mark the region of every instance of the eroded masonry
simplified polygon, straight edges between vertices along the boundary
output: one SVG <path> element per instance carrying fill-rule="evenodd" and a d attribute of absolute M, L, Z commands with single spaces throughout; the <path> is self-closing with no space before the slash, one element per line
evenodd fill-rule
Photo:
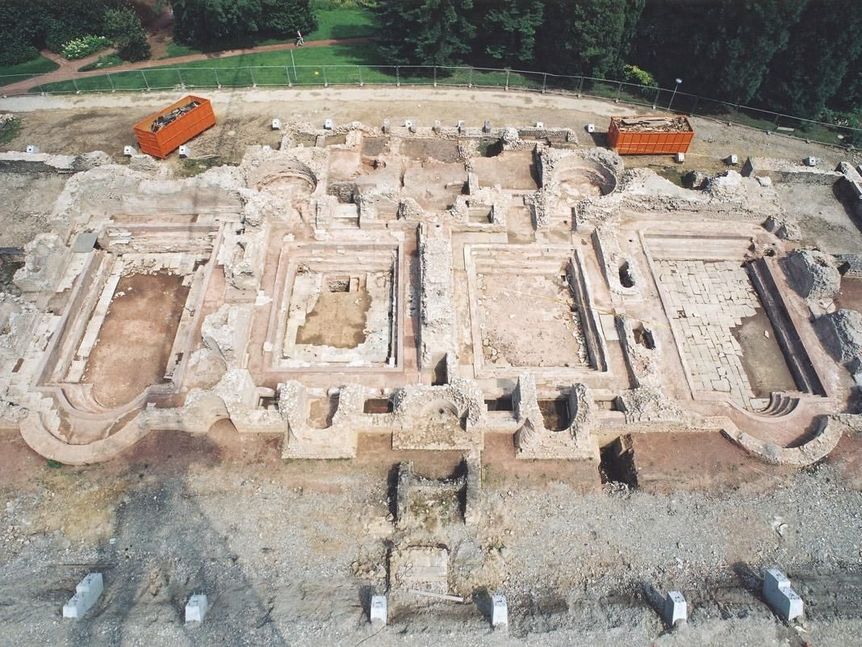
<path fill-rule="evenodd" d="M 27 246 L 13 279 L 21 295 L 4 301 L 0 317 L 0 411 L 36 452 L 73 465 L 110 459 L 155 429 L 204 434 L 219 420 L 230 419 L 238 433 L 282 434 L 284 458 L 326 459 L 355 457 L 360 434 L 384 434 L 394 450 L 455 450 L 478 462 L 488 433 L 510 436 L 519 459 L 578 461 L 598 471 L 603 456 L 623 457 L 632 434 L 710 431 L 768 462 L 804 465 L 826 456 L 856 416 L 851 414 L 862 346 L 861 304 L 835 303 L 840 285 L 862 280 L 862 262 L 798 248 L 775 200 L 777 185 L 844 183 L 851 192 L 861 184 L 852 166 L 829 172 L 760 159 L 685 189 L 646 169 L 626 169 L 622 159 L 610 151 L 579 144 L 573 130 L 540 128 L 369 127 L 355 123 L 326 131 L 299 124 L 288 129 L 279 149 L 251 147 L 240 165 L 216 167 L 190 179 L 175 179 L 165 165 L 140 155 L 119 166 L 99 154 L 68 160 L 30 155 L 24 164 L 74 169 L 54 208 L 51 227 Z"/>

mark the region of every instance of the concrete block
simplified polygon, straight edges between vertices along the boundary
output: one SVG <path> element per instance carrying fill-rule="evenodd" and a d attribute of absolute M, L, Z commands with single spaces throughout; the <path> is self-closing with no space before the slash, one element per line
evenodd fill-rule
<path fill-rule="evenodd" d="M 594 133 L 595 131 L 595 125 L 592 123 L 588 123 L 585 127 L 586 132 L 590 133 Z"/>
<path fill-rule="evenodd" d="M 184 159 L 189 157 L 191 153 L 190 148 L 186 145 L 181 145 L 178 152 L 180 158 Z"/>
<path fill-rule="evenodd" d="M 324 122 L 323 128 L 326 130 L 332 130 L 334 127 L 334 123 L 332 119 L 325 119 Z"/>
<path fill-rule="evenodd" d="M 459 134 L 463 134 L 465 130 L 465 122 L 462 120 L 458 120 L 456 126 Z"/>
<path fill-rule="evenodd" d="M 37 154 L 40 152 L 39 147 L 35 145 L 30 144 L 26 146 L 25 151 L 28 154 Z"/>
<path fill-rule="evenodd" d="M 88 573 L 76 587 L 76 592 L 63 607 L 63 618 L 81 619 L 87 612 L 97 601 L 103 591 L 103 578 L 101 573 Z"/>
<path fill-rule="evenodd" d="M 732 154 L 725 158 L 725 163 L 729 165 L 737 165 L 739 161 L 738 157 L 736 154 Z"/>
<path fill-rule="evenodd" d="M 674 158 L 677 163 L 683 163 L 685 160 L 685 153 L 681 152 L 677 152 Z"/>
<path fill-rule="evenodd" d="M 433 128 L 433 132 L 439 134 L 442 128 L 442 122 L 439 120 L 435 120 L 434 123 Z"/>
<path fill-rule="evenodd" d="M 404 127 L 411 131 L 411 133 L 414 126 L 414 121 L 408 119 L 404 121 Z"/>
<path fill-rule="evenodd" d="M 127 157 L 131 157 L 137 154 L 136 150 L 133 146 L 127 145 L 123 147 L 123 155 Z"/>
<path fill-rule="evenodd" d="M 494 594 L 492 597 L 492 613 L 491 624 L 493 628 L 504 628 L 508 626 L 508 610 L 506 598 L 501 594 Z"/>
<path fill-rule="evenodd" d="M 389 119 L 384 119 L 382 126 L 382 132 L 385 134 L 389 134 L 391 131 L 391 123 Z"/>
<path fill-rule="evenodd" d="M 672 627 L 681 622 L 687 622 L 687 603 L 682 593 L 678 591 L 669 591 L 666 596 L 664 606 L 664 619 L 669 626 Z"/>
<path fill-rule="evenodd" d="M 544 129 L 544 123 L 540 121 L 536 121 L 538 122 L 535 122 L 535 128 L 538 129 Z"/>
<path fill-rule="evenodd" d="M 803 161 L 806 166 L 812 167 L 816 166 L 819 161 L 817 157 L 811 156 L 806 156 Z"/>
<path fill-rule="evenodd" d="M 788 622 L 803 615 L 803 602 L 800 596 L 792 589 L 790 581 L 778 568 L 774 567 L 766 570 L 763 585 L 763 595 L 766 601 L 776 614 L 784 621 Z"/>
<path fill-rule="evenodd" d="M 271 129 L 275 131 L 279 131 L 282 130 L 283 126 L 281 120 L 277 118 L 273 118 L 271 124 Z"/>
<path fill-rule="evenodd" d="M 491 123 L 489 120 L 485 120 L 483 124 L 482 131 L 484 133 L 490 133 L 491 129 Z"/>
<path fill-rule="evenodd" d="M 371 598 L 369 612 L 369 619 L 372 624 L 382 625 L 385 626 L 388 620 L 387 599 L 385 595 L 373 595 Z"/>
<path fill-rule="evenodd" d="M 190 598 L 185 607 L 185 623 L 195 622 L 202 623 L 208 611 L 208 597 L 204 594 L 193 594 Z"/>

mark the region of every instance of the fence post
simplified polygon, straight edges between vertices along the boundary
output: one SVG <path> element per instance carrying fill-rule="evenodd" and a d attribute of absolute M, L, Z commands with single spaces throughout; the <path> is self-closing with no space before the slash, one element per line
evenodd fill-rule
<path fill-rule="evenodd" d="M 582 96 L 582 92 L 584 77 L 582 76 L 580 77 L 579 78 L 579 82 L 577 92 L 577 96 L 580 98 Z"/>
<path fill-rule="evenodd" d="M 473 68 L 472 65 L 469 69 L 468 86 L 468 87 L 472 88 L 473 86 Z"/>
<path fill-rule="evenodd" d="M 145 73 L 145 70 L 141 70 L 140 72 L 146 87 L 146 91 L 150 91 L 150 87 Z"/>
<path fill-rule="evenodd" d="M 698 105 L 699 101 L 699 96 L 695 94 L 694 98 L 694 102 L 690 110 L 691 113 L 694 114 L 696 113 L 696 109 Z"/>
<path fill-rule="evenodd" d="M 288 86 L 288 87 L 292 87 L 292 82 L 291 80 L 289 67 L 285 64 L 284 68 L 286 75 Z"/>
<path fill-rule="evenodd" d="M 433 87 L 437 87 L 437 65 L 433 66 Z"/>
<path fill-rule="evenodd" d="M 76 94 L 80 94 L 81 92 L 79 88 L 75 79 L 74 78 L 72 79 L 73 85 L 73 86 L 75 89 Z"/>
<path fill-rule="evenodd" d="M 111 86 L 111 91 L 115 93 L 116 90 L 112 77 L 110 73 L 109 74 L 108 72 L 107 77 Z"/>
<path fill-rule="evenodd" d="M 324 83 L 324 87 L 328 87 L 328 81 L 326 73 L 327 66 L 323 65 L 322 68 Z"/>
<path fill-rule="evenodd" d="M 400 67 L 396 65 L 396 86 L 400 88 Z"/>
<path fill-rule="evenodd" d="M 615 102 L 619 103 L 621 95 L 622 83 L 623 82 L 618 82 L 618 90 L 617 95 L 615 99 Z"/>
<path fill-rule="evenodd" d="M 222 84 L 219 77 L 218 72 L 218 68 L 213 68 L 218 89 L 222 89 Z"/>
<path fill-rule="evenodd" d="M 254 68 L 252 67 L 248 67 L 250 74 L 250 75 L 252 82 L 252 87 L 256 89 L 257 85 L 256 80 L 254 74 Z"/>
<path fill-rule="evenodd" d="M 180 68 L 177 68 L 177 72 L 180 85 L 181 89 L 185 89 L 185 85 L 184 81 L 182 77 L 181 70 Z"/>
<path fill-rule="evenodd" d="M 506 73 L 505 90 L 508 91 L 509 89 L 510 76 L 511 70 L 508 68 L 506 68 Z"/>
<path fill-rule="evenodd" d="M 360 88 L 364 85 L 362 77 L 362 67 L 359 65 L 357 65 L 359 84 Z"/>
<path fill-rule="evenodd" d="M 541 92 L 544 94 L 546 92 L 547 78 L 547 73 L 543 73 L 543 84 Z"/>

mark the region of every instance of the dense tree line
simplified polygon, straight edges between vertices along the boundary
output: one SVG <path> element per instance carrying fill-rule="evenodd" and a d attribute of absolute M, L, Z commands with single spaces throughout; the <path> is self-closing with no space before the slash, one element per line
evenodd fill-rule
<path fill-rule="evenodd" d="M 35 57 L 39 49 L 46 48 L 59 52 L 63 45 L 74 39 L 89 35 L 107 36 L 115 43 L 121 56 L 129 60 L 138 60 L 148 57 L 150 53 L 145 32 L 135 11 L 127 0 L 1 0 L 0 5 L 0 64 L 10 65 L 26 61 Z"/>
<path fill-rule="evenodd" d="M 627 63 L 649 71 L 663 87 L 673 87 L 675 78 L 683 78 L 686 91 L 735 103 L 754 104 L 800 116 L 817 117 L 826 109 L 851 110 L 862 101 L 862 12 L 840 0 L 547 0 L 376 0 L 376 10 L 381 28 L 381 50 L 392 60 L 425 65 L 484 64 L 603 78 L 626 78 Z"/>
<path fill-rule="evenodd" d="M 316 26 L 316 19 L 308 0 L 171 0 L 174 16 L 174 34 L 177 41 L 207 48 L 215 47 L 225 49 L 232 45 L 245 43 L 257 38 L 269 36 L 284 38 L 295 36 L 297 31 L 305 33 L 313 30 Z"/>

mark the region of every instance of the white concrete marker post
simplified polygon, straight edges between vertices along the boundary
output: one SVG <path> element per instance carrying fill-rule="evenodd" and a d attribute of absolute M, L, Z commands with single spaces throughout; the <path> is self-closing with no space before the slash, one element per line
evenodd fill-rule
<path fill-rule="evenodd" d="M 666 622 L 671 628 L 680 623 L 687 622 L 687 603 L 682 593 L 678 591 L 671 591 L 666 594 L 663 616 Z"/>
<path fill-rule="evenodd" d="M 585 126 L 586 132 L 590 133 L 594 133 L 595 131 L 595 126 L 593 123 L 589 123 Z"/>
<path fill-rule="evenodd" d="M 685 153 L 681 152 L 677 152 L 675 155 L 675 161 L 678 163 L 683 163 L 685 160 Z"/>
<path fill-rule="evenodd" d="M 384 626 L 388 623 L 387 600 L 386 595 L 373 595 L 371 598 L 369 612 L 369 619 L 372 625 Z"/>
<path fill-rule="evenodd" d="M 193 594 L 190 598 L 185 607 L 185 622 L 189 623 L 193 622 L 202 623 L 208 611 L 208 597 L 204 594 Z"/>
<path fill-rule="evenodd" d="M 189 157 L 191 153 L 190 148 L 186 145 L 180 145 L 178 152 L 180 159 L 185 159 Z"/>
<path fill-rule="evenodd" d="M 332 119 L 325 119 L 323 127 L 326 130 L 332 130 L 334 127 L 334 123 Z"/>
<path fill-rule="evenodd" d="M 40 151 L 38 147 L 38 146 L 30 144 L 26 146 L 25 151 L 28 154 L 38 154 Z"/>
<path fill-rule="evenodd" d="M 508 611 L 506 598 L 501 594 L 494 594 L 492 597 L 492 613 L 491 624 L 494 629 L 503 629 L 508 627 Z"/>
<path fill-rule="evenodd" d="M 62 611 L 64 618 L 79 619 L 84 616 L 87 612 L 96 602 L 103 592 L 103 578 L 101 573 L 90 573 L 82 579 L 80 583 L 76 586 L 76 592 L 64 606 Z"/>
<path fill-rule="evenodd" d="M 282 122 L 281 120 L 277 118 L 273 118 L 271 124 L 271 129 L 275 131 L 279 131 L 282 130 Z"/>
<path fill-rule="evenodd" d="M 123 150 L 123 154 L 127 157 L 131 157 L 137 154 L 137 153 L 136 149 L 132 146 L 128 145 L 125 145 Z"/>
<path fill-rule="evenodd" d="M 766 570 L 763 585 L 763 595 L 769 605 L 782 620 L 789 622 L 803 615 L 803 599 L 792 589 L 790 581 L 778 568 L 774 567 Z"/>

